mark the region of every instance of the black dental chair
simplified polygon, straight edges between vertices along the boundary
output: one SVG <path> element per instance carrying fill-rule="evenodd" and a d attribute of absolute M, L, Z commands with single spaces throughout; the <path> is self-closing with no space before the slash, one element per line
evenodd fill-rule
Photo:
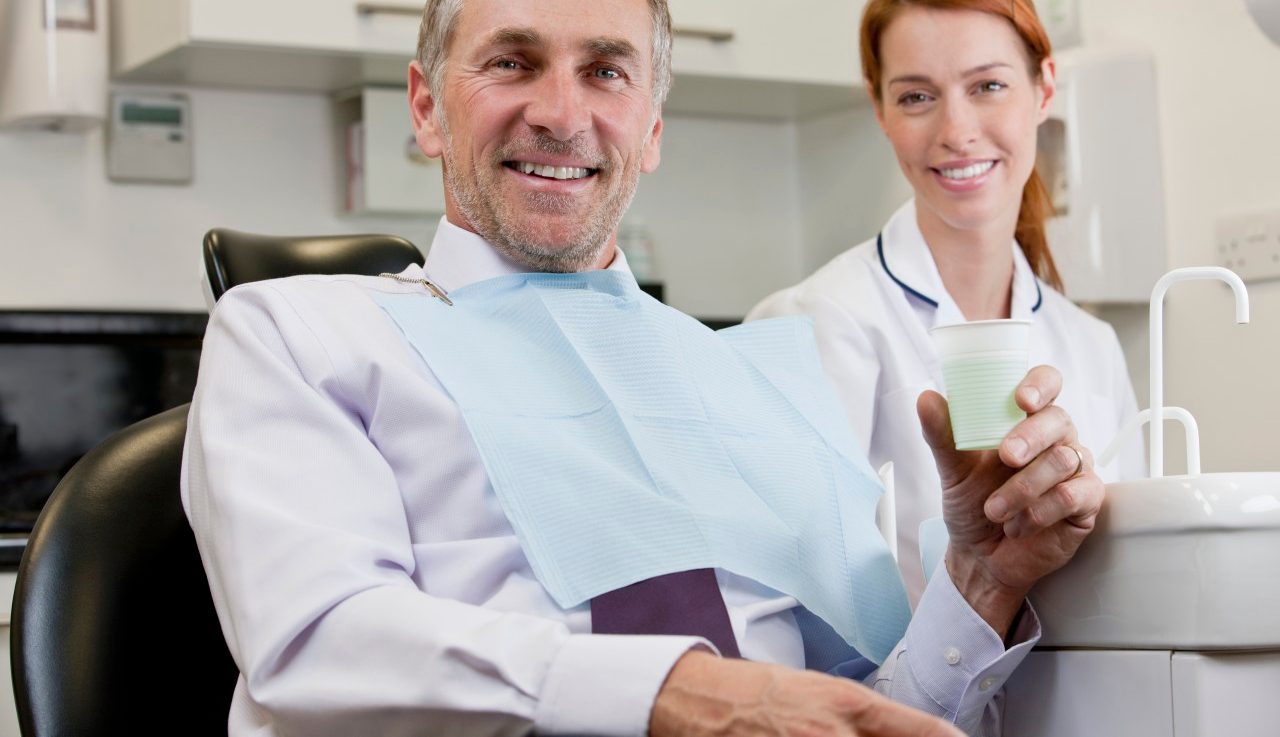
<path fill-rule="evenodd" d="M 225 645 L 195 543 L 180 503 L 179 476 L 189 405 L 181 405 L 119 431 L 84 456 L 59 483 L 35 525 L 20 566 L 13 605 L 11 665 L 20 726 L 24 737 L 117 737 L 121 735 L 226 735 L 228 711 L 238 671 Z M 410 242 L 391 236 L 350 236 L 303 238 L 267 237 L 214 229 L 204 239 L 204 254 L 209 282 L 216 299 L 241 282 L 305 273 L 381 273 L 423 263 L 423 256 Z"/>

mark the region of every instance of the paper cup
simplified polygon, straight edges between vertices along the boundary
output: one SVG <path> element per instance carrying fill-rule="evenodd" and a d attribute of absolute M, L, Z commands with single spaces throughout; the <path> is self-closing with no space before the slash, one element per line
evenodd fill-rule
<path fill-rule="evenodd" d="M 1009 431 L 1026 417 L 1014 400 L 1014 391 L 1028 371 L 1028 351 L 1030 320 L 988 320 L 970 322 L 934 328 L 931 332 L 940 356 L 954 439 L 958 450 L 996 449 Z"/>

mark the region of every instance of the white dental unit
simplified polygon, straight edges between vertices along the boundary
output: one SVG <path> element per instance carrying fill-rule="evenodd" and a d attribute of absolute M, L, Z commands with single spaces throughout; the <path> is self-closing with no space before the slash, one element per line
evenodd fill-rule
<path fill-rule="evenodd" d="M 1158 280 L 1150 305 L 1151 406 L 1115 442 L 1130 441 L 1145 421 L 1151 423 L 1150 479 L 1110 484 L 1097 527 L 1068 566 L 1042 581 L 1030 595 L 1043 623 L 1044 637 L 1008 683 L 1003 734 L 1013 737 L 1273 737 L 1280 735 L 1280 473 L 1200 473 L 1199 430 L 1188 411 L 1163 405 L 1163 298 L 1171 284 L 1191 279 L 1221 279 L 1235 294 L 1237 322 L 1248 322 L 1248 297 L 1238 276 L 1221 268 L 1177 269 Z M 1188 474 L 1164 476 L 1164 419 L 1181 422 L 1186 438 Z M 1244 0 L 1251 14 L 1267 36 L 1280 45 L 1280 0 Z"/>
<path fill-rule="evenodd" d="M 1008 682 L 1004 734 L 1019 737 L 1275 737 L 1280 731 L 1280 473 L 1200 473 L 1198 429 L 1188 411 L 1162 405 L 1162 330 L 1164 293 L 1174 282 L 1215 277 L 1229 283 L 1236 297 L 1236 322 L 1248 322 L 1248 300 L 1243 283 L 1229 270 L 1211 267 L 1173 270 L 1158 282 L 1151 301 L 1151 408 L 1121 433 L 1116 443 L 1131 440 L 1146 419 L 1151 423 L 1151 479 L 1110 484 L 1097 527 L 1068 566 L 1043 580 L 1030 595 L 1045 628 L 1042 642 Z M 1187 437 L 1188 475 L 1163 476 L 1163 418 L 1181 421 Z"/>

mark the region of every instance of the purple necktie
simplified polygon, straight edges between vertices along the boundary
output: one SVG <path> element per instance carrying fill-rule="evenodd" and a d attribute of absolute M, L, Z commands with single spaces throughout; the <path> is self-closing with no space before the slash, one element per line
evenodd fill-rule
<path fill-rule="evenodd" d="M 724 657 L 741 657 L 713 568 L 705 568 L 657 576 L 595 597 L 591 601 L 592 629 L 595 634 L 654 634 L 700 636 L 712 642 Z"/>

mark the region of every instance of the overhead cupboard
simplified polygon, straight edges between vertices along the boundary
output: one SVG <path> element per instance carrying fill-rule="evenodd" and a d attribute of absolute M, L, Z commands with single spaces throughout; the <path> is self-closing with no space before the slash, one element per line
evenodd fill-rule
<path fill-rule="evenodd" d="M 117 0 L 113 4 L 113 73 L 117 81 L 319 91 L 336 91 L 363 85 L 402 84 L 416 44 L 423 3 L 404 0 Z M 671 3 L 676 35 L 672 62 L 677 80 L 666 112 L 728 115 L 767 119 L 801 118 L 852 107 L 860 103 L 857 84 L 857 24 L 865 0 L 795 0 L 786 3 L 733 0 L 679 0 Z"/>

